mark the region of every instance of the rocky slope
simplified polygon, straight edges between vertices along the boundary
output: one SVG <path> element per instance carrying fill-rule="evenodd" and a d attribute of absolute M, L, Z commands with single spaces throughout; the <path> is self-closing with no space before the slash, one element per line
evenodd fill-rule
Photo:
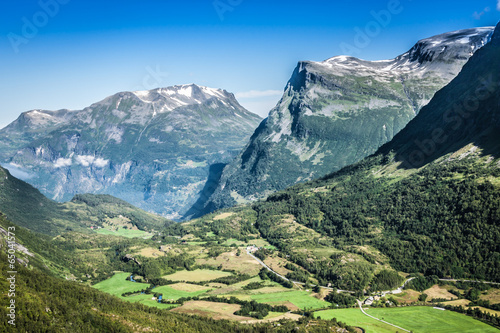
<path fill-rule="evenodd" d="M 243 108 L 228 91 L 193 85 L 184 85 L 146 91 L 122 92 L 109 97 L 82 110 L 75 111 L 63 110 L 55 111 L 35 110 L 24 113 L 15 121 L 0 131 L 0 161 L 16 175 L 29 182 L 50 198 L 60 201 L 70 200 L 76 193 L 104 193 L 116 196 L 146 210 L 156 212 L 173 219 L 178 218 L 194 203 L 209 177 L 210 165 L 229 162 L 243 146 L 261 119 Z"/>
<path fill-rule="evenodd" d="M 421 40 L 407 52 L 391 60 L 375 61 L 366 61 L 351 57 L 339 56 L 320 62 L 300 62 L 287 85 L 283 97 L 254 133 L 247 145 L 234 161 L 225 168 L 218 183 L 211 189 L 212 195 L 203 205 L 202 213 L 261 198 L 275 191 L 296 183 L 319 177 L 353 163 L 374 152 L 403 128 L 433 96 L 435 92 L 450 82 L 459 72 L 471 55 L 489 41 L 493 32 L 493 27 L 488 27 L 451 32 Z"/>

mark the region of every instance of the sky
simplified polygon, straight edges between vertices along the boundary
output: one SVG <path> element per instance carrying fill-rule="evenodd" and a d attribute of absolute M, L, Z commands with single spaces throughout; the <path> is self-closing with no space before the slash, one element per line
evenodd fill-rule
<path fill-rule="evenodd" d="M 81 109 L 120 91 L 144 90 L 189 83 L 224 89 L 233 93 L 246 108 L 265 117 L 281 96 L 284 88 L 298 62 L 304 60 L 321 61 L 337 55 L 345 54 L 369 60 L 391 59 L 411 48 L 419 39 L 454 30 L 495 25 L 500 19 L 500 0 L 452 1 L 405 0 L 339 1 L 310 1 L 216 0 L 191 1 L 147 0 L 137 1 L 51 0 L 29 1 L 3 0 L 0 12 L 0 128 L 15 120 L 21 112 L 33 109 Z"/>

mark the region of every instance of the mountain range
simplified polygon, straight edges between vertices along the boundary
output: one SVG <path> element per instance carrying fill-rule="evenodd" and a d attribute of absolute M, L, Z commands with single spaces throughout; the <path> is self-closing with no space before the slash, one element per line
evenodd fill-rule
<path fill-rule="evenodd" d="M 176 220 L 191 207 L 212 172 L 231 160 L 243 146 L 262 118 L 241 107 L 232 94 L 224 90 L 202 87 L 193 84 L 155 89 L 150 91 L 120 92 L 82 110 L 62 110 L 56 111 L 34 110 L 23 113 L 18 119 L 0 131 L 0 159 L 11 171 L 32 184 L 48 197 L 60 201 L 68 201 L 77 193 L 103 193 L 113 195 L 144 209 Z"/>

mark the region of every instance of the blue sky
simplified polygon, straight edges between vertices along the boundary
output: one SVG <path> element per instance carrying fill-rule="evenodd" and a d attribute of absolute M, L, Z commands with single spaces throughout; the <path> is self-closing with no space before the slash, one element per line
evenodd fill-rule
<path fill-rule="evenodd" d="M 82 108 L 120 91 L 152 89 L 161 86 L 190 83 L 225 89 L 236 94 L 241 103 L 249 109 L 264 116 L 279 99 L 282 91 L 298 61 L 303 60 L 321 61 L 336 55 L 347 54 L 370 60 L 376 60 L 392 58 L 408 50 L 417 40 L 448 31 L 474 27 L 495 25 L 500 19 L 500 0 L 453 1 L 403 0 L 363 1 L 284 1 L 236 0 L 173 1 L 163 0 L 123 1 L 60 0 L 22 1 L 6 0 L 1 3 L 0 21 L 0 127 L 7 125 L 22 112 L 32 109 Z M 360 37 L 360 32 L 366 35 L 364 39 Z"/>

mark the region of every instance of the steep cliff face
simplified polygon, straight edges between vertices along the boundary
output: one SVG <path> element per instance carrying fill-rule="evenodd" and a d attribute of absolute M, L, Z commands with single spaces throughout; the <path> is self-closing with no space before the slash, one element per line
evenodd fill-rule
<path fill-rule="evenodd" d="M 24 113 L 14 122 L 0 131 L 0 160 L 17 175 L 22 176 L 49 197 L 61 201 L 70 200 L 76 193 L 104 193 L 113 195 L 149 211 L 153 211 L 174 219 L 179 218 L 195 202 L 209 175 L 209 169 L 212 164 L 229 162 L 242 147 L 261 120 L 258 116 L 247 111 L 237 102 L 233 94 L 223 90 L 191 85 L 184 85 L 145 91 L 118 93 L 79 111 L 49 111 L 35 110 Z"/>
<path fill-rule="evenodd" d="M 353 163 L 374 152 L 402 129 L 428 103 L 435 93 L 453 79 L 473 53 L 489 41 L 493 32 L 493 26 L 452 32 L 421 40 L 409 51 L 391 60 L 375 61 L 365 61 L 353 57 L 337 56 L 322 62 L 300 62 L 287 85 L 281 100 L 256 130 L 247 145 L 234 161 L 225 168 L 218 184 L 201 211 L 205 212 L 261 198 L 295 183 L 319 177 Z"/>

